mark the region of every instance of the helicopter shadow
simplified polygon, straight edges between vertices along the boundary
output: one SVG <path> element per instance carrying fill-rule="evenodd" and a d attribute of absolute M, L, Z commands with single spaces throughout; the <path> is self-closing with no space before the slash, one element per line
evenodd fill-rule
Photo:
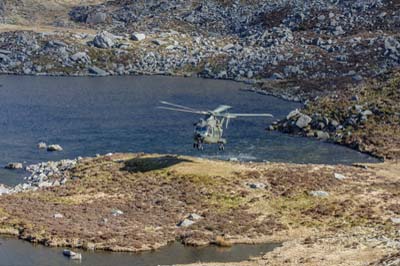
<path fill-rule="evenodd" d="M 178 164 L 184 162 L 192 162 L 191 160 L 180 158 L 170 155 L 162 155 L 164 156 L 152 157 L 139 157 L 131 159 L 126 161 L 124 167 L 121 168 L 121 170 L 130 172 L 135 173 L 139 173 L 139 172 L 143 173 L 157 170 L 161 170 Z"/>

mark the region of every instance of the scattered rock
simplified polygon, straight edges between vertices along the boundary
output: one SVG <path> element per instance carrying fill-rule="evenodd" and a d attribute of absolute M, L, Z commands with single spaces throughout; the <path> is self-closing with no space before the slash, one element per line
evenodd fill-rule
<path fill-rule="evenodd" d="M 179 223 L 178 224 L 179 227 L 188 227 L 194 224 L 195 222 L 189 219 L 185 219 Z"/>
<path fill-rule="evenodd" d="M 9 194 L 10 193 L 10 189 L 6 187 L 2 184 L 0 184 L 0 195 L 7 194 Z"/>
<path fill-rule="evenodd" d="M 64 256 L 68 257 L 73 260 L 81 260 L 82 258 L 82 257 L 81 253 L 76 253 L 70 250 L 64 250 L 63 253 Z"/>
<path fill-rule="evenodd" d="M 298 109 L 296 109 L 292 111 L 286 116 L 287 121 L 288 120 L 289 120 L 301 114 L 299 110 Z"/>
<path fill-rule="evenodd" d="M 59 219 L 64 218 L 64 215 L 63 215 L 59 213 L 56 213 L 52 216 L 56 219 Z"/>
<path fill-rule="evenodd" d="M 131 40 L 137 41 L 141 41 L 145 39 L 146 37 L 146 35 L 142 33 L 133 33 L 131 36 Z"/>
<path fill-rule="evenodd" d="M 23 168 L 23 164 L 21 163 L 15 162 L 11 162 L 13 163 L 9 163 L 4 167 L 7 169 L 13 170 L 16 169 L 21 169 Z"/>
<path fill-rule="evenodd" d="M 71 56 L 71 60 L 75 62 L 87 63 L 90 62 L 90 58 L 87 53 L 83 52 L 78 52 Z"/>
<path fill-rule="evenodd" d="M 327 140 L 331 137 L 330 136 L 328 132 L 318 130 L 318 131 L 315 132 L 315 137 L 322 140 Z"/>
<path fill-rule="evenodd" d="M 249 183 L 248 186 L 253 189 L 265 189 L 266 187 L 267 186 L 263 183 Z"/>
<path fill-rule="evenodd" d="M 162 40 L 157 39 L 153 39 L 155 40 L 152 40 L 152 44 L 153 43 L 159 46 L 167 44 L 167 42 Z"/>
<path fill-rule="evenodd" d="M 334 173 L 334 177 L 339 180 L 343 180 L 347 178 L 347 177 L 343 175 L 338 173 Z"/>
<path fill-rule="evenodd" d="M 112 215 L 115 216 L 119 216 L 124 214 L 124 212 L 118 209 L 113 209 L 111 212 Z"/>
<path fill-rule="evenodd" d="M 91 13 L 87 16 L 86 23 L 91 24 L 98 24 L 103 23 L 105 22 L 107 18 L 107 14 L 102 12 L 94 12 L 96 13 Z"/>
<path fill-rule="evenodd" d="M 316 197 L 328 197 L 329 195 L 329 193 L 325 191 L 313 191 L 309 192 L 310 195 Z"/>
<path fill-rule="evenodd" d="M 231 50 L 236 46 L 233 44 L 229 44 L 225 45 L 222 49 L 223 51 L 227 51 Z"/>
<path fill-rule="evenodd" d="M 188 217 L 188 219 L 189 219 L 194 221 L 199 220 L 203 218 L 202 216 L 195 213 L 191 213 Z"/>
<path fill-rule="evenodd" d="M 47 144 L 43 142 L 39 142 L 37 145 L 38 149 L 47 149 Z"/>
<path fill-rule="evenodd" d="M 60 145 L 56 144 L 52 144 L 47 147 L 47 151 L 52 152 L 59 151 L 63 151 L 63 149 Z"/>
<path fill-rule="evenodd" d="M 396 55 L 400 55 L 400 42 L 395 39 L 394 37 L 390 36 L 386 38 L 384 42 L 384 46 L 387 52 L 388 50 L 388 52 Z"/>
<path fill-rule="evenodd" d="M 108 74 L 109 73 L 104 70 L 100 68 L 95 66 L 92 66 L 88 68 L 89 73 L 90 73 L 97 76 L 107 76 Z"/>
<path fill-rule="evenodd" d="M 115 36 L 112 34 L 107 32 L 107 31 L 103 31 L 99 33 L 98 33 L 93 40 L 93 45 L 98 48 L 104 48 L 104 49 L 108 48 L 112 48 L 115 42 Z"/>
<path fill-rule="evenodd" d="M 298 118 L 296 122 L 296 126 L 302 129 L 303 128 L 307 127 L 310 123 L 312 120 L 312 118 L 307 115 L 301 114 L 299 118 Z"/>
<path fill-rule="evenodd" d="M 400 224 L 400 217 L 391 217 L 390 219 L 392 223 L 396 224 Z"/>

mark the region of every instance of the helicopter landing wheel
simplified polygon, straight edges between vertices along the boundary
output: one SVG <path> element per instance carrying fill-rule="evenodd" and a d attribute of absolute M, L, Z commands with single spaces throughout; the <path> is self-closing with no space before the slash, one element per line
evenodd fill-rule
<path fill-rule="evenodd" d="M 224 144 L 222 143 L 220 144 L 219 145 L 219 149 L 220 151 L 224 151 Z"/>
<path fill-rule="evenodd" d="M 199 142 L 195 145 L 197 145 L 197 149 L 201 151 L 204 150 L 204 147 L 202 142 Z"/>

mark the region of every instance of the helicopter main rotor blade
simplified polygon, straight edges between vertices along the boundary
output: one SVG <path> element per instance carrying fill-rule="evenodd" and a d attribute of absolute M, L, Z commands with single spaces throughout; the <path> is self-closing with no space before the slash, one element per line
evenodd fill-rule
<path fill-rule="evenodd" d="M 159 109 L 171 110 L 174 111 L 183 112 L 199 114 L 203 114 L 204 115 L 209 114 L 208 112 L 196 110 L 182 109 L 169 107 L 161 106 L 156 107 Z"/>
<path fill-rule="evenodd" d="M 233 107 L 226 105 L 221 105 L 219 106 L 215 109 L 212 111 L 210 112 L 217 114 L 221 113 Z"/>
<path fill-rule="evenodd" d="M 172 103 L 165 101 L 160 101 L 161 104 L 163 104 L 175 107 L 181 109 L 185 109 L 187 110 L 198 111 L 190 107 L 185 106 Z"/>
<path fill-rule="evenodd" d="M 255 114 L 238 113 L 226 113 L 228 114 L 224 114 L 220 116 L 225 116 L 230 118 L 245 117 L 273 117 L 273 115 L 271 114 L 265 114 L 267 113 L 261 114 L 263 113 Z"/>

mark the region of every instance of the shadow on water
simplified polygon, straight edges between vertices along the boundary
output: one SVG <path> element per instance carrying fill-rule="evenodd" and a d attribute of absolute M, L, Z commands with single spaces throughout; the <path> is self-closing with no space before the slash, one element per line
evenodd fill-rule
<path fill-rule="evenodd" d="M 191 162 L 191 160 L 184 159 L 176 157 L 177 156 L 165 155 L 167 156 L 151 157 L 140 157 L 131 159 L 125 162 L 125 166 L 120 170 L 127 171 L 136 173 L 139 172 L 147 172 L 156 170 L 160 170 L 183 162 Z"/>

